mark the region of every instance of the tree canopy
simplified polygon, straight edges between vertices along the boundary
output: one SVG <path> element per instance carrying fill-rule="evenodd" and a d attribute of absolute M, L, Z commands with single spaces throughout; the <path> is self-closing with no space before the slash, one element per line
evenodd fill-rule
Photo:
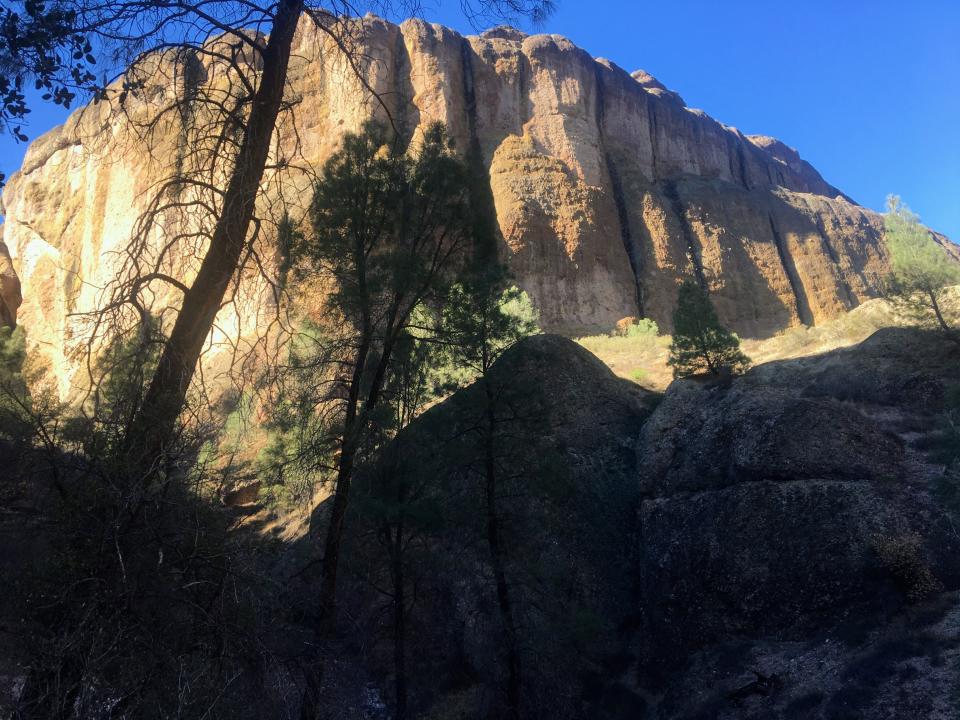
<path fill-rule="evenodd" d="M 32 79 L 38 88 L 48 88 L 51 100 L 66 105 L 81 91 L 108 105 L 110 112 L 126 113 L 129 98 L 145 92 L 146 79 L 174 88 L 177 96 L 158 113 L 182 120 L 190 159 L 177 163 L 169 178 L 158 178 L 128 248 L 129 267 L 119 275 L 97 326 L 100 330 L 142 314 L 154 287 L 163 284 L 184 296 L 140 410 L 130 428 L 127 455 L 153 467 L 161 456 L 184 405 L 202 350 L 237 275 L 249 267 L 268 276 L 254 243 L 265 224 L 278 224 L 278 219 L 255 217 L 278 117 L 293 105 L 286 95 L 287 74 L 294 34 L 303 17 L 343 55 L 359 77 L 356 15 L 372 9 L 383 13 L 417 11 L 417 2 L 376 0 L 355 5 L 344 0 L 327 0 L 315 6 L 292 0 L 264 4 L 240 0 L 210 2 L 154 0 L 68 0 L 50 5 L 39 0 L 14 0 L 3 13 L 0 66 L 7 71 L 0 92 L 0 124 L 20 120 L 30 111 L 22 88 Z M 542 19 L 551 10 L 551 0 L 462 0 L 467 15 Z M 224 67 L 216 88 L 186 81 L 197 61 Z M 166 271 L 170 255 L 196 255 L 184 272 L 195 277 L 190 284 Z M 147 140 L 160 117 L 130 123 Z M 94 52 L 109 61 L 96 64 L 101 77 L 93 76 Z"/>
<path fill-rule="evenodd" d="M 707 292 L 694 280 L 687 280 L 680 286 L 677 306 L 673 316 L 674 330 L 668 364 L 673 367 L 674 377 L 685 377 L 706 371 L 716 376 L 726 369 L 736 373 L 744 371 L 750 365 L 750 360 L 740 349 L 739 339 L 731 332 L 722 326 Z"/>
<path fill-rule="evenodd" d="M 294 234 L 290 248 L 295 273 L 305 282 L 318 281 L 328 288 L 324 324 L 330 328 L 317 337 L 313 353 L 321 386 L 331 389 L 314 397 L 316 407 L 334 406 L 325 431 L 333 435 L 336 451 L 333 506 L 325 544 L 320 604 L 324 631 L 333 630 L 338 561 L 350 489 L 356 464 L 368 446 L 398 362 L 410 357 L 410 329 L 423 309 L 443 303 L 471 240 L 467 169 L 454 154 L 442 124 L 428 126 L 417 146 L 407 153 L 390 127 L 371 121 L 357 134 L 347 133 L 339 151 L 328 160 L 317 183 L 310 213 L 311 227 L 306 233 Z"/>
<path fill-rule="evenodd" d="M 885 238 L 892 270 L 887 279 L 886 288 L 888 297 L 896 304 L 922 322 L 933 320 L 939 328 L 955 339 L 960 340 L 945 307 L 947 288 L 960 284 L 960 261 L 950 256 L 946 248 L 935 239 L 929 230 L 899 197 L 891 195 L 887 200 L 887 212 L 884 217 Z"/>

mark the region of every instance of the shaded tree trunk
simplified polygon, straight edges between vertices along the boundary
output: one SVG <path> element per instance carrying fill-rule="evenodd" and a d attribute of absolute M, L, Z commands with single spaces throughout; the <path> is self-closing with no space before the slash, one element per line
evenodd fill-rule
<path fill-rule="evenodd" d="M 344 430 L 330 519 L 324 545 L 320 593 L 320 633 L 325 636 L 331 635 L 335 629 L 336 617 L 336 592 L 338 568 L 353 472 L 368 415 L 377 405 L 386 375 L 393 349 L 395 330 L 384 344 L 371 386 L 366 397 L 362 402 L 360 397 L 367 359 L 372 341 L 368 339 L 362 341 L 352 376 L 344 425 Z M 395 310 L 391 315 L 391 324 L 395 322 L 396 314 Z"/>
<path fill-rule="evenodd" d="M 703 332 L 701 331 L 699 338 L 701 353 L 708 367 L 709 372 L 714 375 L 719 374 L 712 360 L 711 351 L 709 350 L 707 342 Z"/>
<path fill-rule="evenodd" d="M 407 694 L 406 681 L 405 628 L 406 618 L 403 559 L 403 538 L 404 526 L 401 518 L 397 524 L 395 535 L 391 540 L 391 556 L 393 585 L 394 625 L 394 641 L 396 720 L 406 720 L 407 714 Z"/>
<path fill-rule="evenodd" d="M 332 633 L 335 625 L 335 603 L 337 571 L 351 478 L 359 441 L 357 428 L 360 390 L 367 356 L 369 352 L 369 340 L 365 339 L 360 344 L 354 366 L 345 411 L 344 428 L 330 517 L 325 539 L 319 600 L 320 633 L 325 636 Z"/>
<path fill-rule="evenodd" d="M 259 85 L 253 98 L 246 130 L 223 200 L 222 209 L 196 279 L 184 296 L 181 308 L 139 412 L 133 423 L 127 442 L 129 457 L 146 468 L 155 463 L 170 440 L 204 344 L 209 334 L 230 282 L 237 270 L 253 214 L 285 88 L 292 41 L 303 6 L 303 0 L 280 0 L 274 18 L 272 30 L 263 55 L 263 66 Z"/>
<path fill-rule="evenodd" d="M 959 345 L 960 345 L 960 333 L 947 323 L 942 311 L 937 295 L 937 291 L 933 289 L 928 289 L 927 292 L 931 305 L 938 323 L 943 332 L 947 335 L 950 340 Z"/>
<path fill-rule="evenodd" d="M 500 614 L 503 625 L 506 649 L 507 691 L 508 710 L 511 720 L 520 720 L 521 677 L 520 658 L 514 612 L 506 576 L 501 534 L 501 525 L 497 504 L 497 474 L 495 450 L 495 433 L 496 425 L 494 393 L 487 378 L 482 378 L 485 391 L 486 416 L 484 446 L 484 486 L 487 515 L 486 531 Z"/>

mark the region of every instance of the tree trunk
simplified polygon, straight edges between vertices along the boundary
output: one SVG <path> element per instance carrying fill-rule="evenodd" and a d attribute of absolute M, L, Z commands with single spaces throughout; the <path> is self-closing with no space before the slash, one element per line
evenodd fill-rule
<path fill-rule="evenodd" d="M 407 703 L 405 653 L 405 597 L 403 563 L 403 522 L 401 518 L 397 524 L 396 535 L 392 542 L 391 552 L 392 572 L 394 588 L 393 593 L 394 617 L 394 648 L 396 709 L 395 720 L 405 720 L 407 715 Z"/>
<path fill-rule="evenodd" d="M 356 443 L 352 441 L 344 442 L 342 447 L 330 518 L 325 539 L 320 592 L 320 631 L 322 636 L 327 637 L 333 634 L 336 618 L 336 591 L 338 564 L 341 548 L 341 544 L 356 451 Z"/>
<path fill-rule="evenodd" d="M 303 0 L 280 0 L 263 57 L 263 66 L 259 85 L 253 99 L 246 130 L 223 201 L 222 209 L 196 279 L 184 296 L 183 303 L 144 400 L 127 440 L 128 456 L 136 463 L 148 468 L 155 464 L 170 440 L 204 344 L 209 334 L 230 282 L 236 272 L 246 240 L 284 93 L 292 41 L 303 6 Z"/>
<path fill-rule="evenodd" d="M 364 337 L 360 344 L 354 366 L 347 401 L 340 455 L 330 517 L 324 544 L 319 605 L 321 635 L 330 636 L 335 628 L 335 597 L 339 555 L 355 456 L 359 441 L 358 415 L 361 386 L 370 345 L 370 337 Z"/>
<path fill-rule="evenodd" d="M 497 508 L 497 476 L 494 447 L 494 439 L 496 421 L 494 409 L 495 398 L 488 380 L 484 377 L 483 382 L 486 395 L 486 425 L 484 458 L 485 472 L 485 496 L 487 508 L 487 538 L 496 588 L 499 609 L 503 625 L 506 645 L 507 675 L 507 696 L 509 717 L 513 720 L 519 720 L 521 691 L 520 660 L 515 620 L 505 570 L 500 531 L 500 520 Z"/>
<path fill-rule="evenodd" d="M 699 341 L 701 354 L 707 365 L 709 372 L 713 375 L 717 375 L 718 372 L 713 362 L 712 363 L 711 353 L 708 347 L 706 339 L 702 331 L 699 333 Z"/>
<path fill-rule="evenodd" d="M 325 638 L 334 632 L 336 620 L 336 591 L 338 566 L 353 470 L 367 418 L 378 402 L 392 353 L 395 338 L 392 332 L 383 347 L 370 389 L 361 407 L 359 395 L 367 357 L 372 340 L 366 338 L 362 344 L 351 382 L 336 482 L 330 519 L 325 540 L 320 592 L 320 632 Z"/>
<path fill-rule="evenodd" d="M 928 289 L 927 293 L 930 300 L 933 311 L 940 327 L 950 340 L 960 345 L 960 334 L 945 321 L 937 296 L 937 291 L 932 289 Z"/>

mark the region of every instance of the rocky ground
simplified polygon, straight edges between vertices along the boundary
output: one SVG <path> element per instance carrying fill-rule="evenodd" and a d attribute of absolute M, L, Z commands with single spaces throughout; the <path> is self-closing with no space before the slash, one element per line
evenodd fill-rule
<path fill-rule="evenodd" d="M 528 647 L 533 648 L 524 665 L 529 717 L 652 718 L 946 718 L 960 715 L 957 697 L 960 543 L 954 517 L 941 501 L 943 483 L 958 480 L 928 458 L 929 438 L 936 434 L 945 391 L 960 380 L 955 350 L 934 333 L 888 328 L 858 345 L 810 357 L 767 363 L 726 384 L 694 379 L 674 383 L 661 398 L 618 380 L 571 342 L 547 335 L 528 340 L 510 352 L 498 369 L 536 410 L 540 431 L 527 447 L 545 469 L 530 473 L 513 507 L 514 549 L 520 557 L 532 552 L 541 568 L 562 568 L 568 584 L 538 574 L 534 591 L 516 591 Z M 503 679 L 496 659 L 502 630 L 492 609 L 482 548 L 450 558 L 470 528 L 465 521 L 418 559 L 456 598 L 422 595 L 415 646 L 435 651 L 428 671 L 413 672 L 419 696 L 435 717 L 471 717 Z M 472 412 L 471 388 L 432 410 L 414 430 L 435 453 L 440 437 L 455 431 Z M 476 510 L 480 498 L 469 491 L 450 501 L 452 512 Z M 518 589 L 534 584 L 520 559 L 509 569 Z M 462 472 L 430 466 L 455 487 L 468 481 Z M 574 618 L 599 618 L 585 643 Z M 548 589 L 557 605 L 545 609 L 535 596 Z M 556 496 L 557 467 L 564 468 L 564 492 Z M 459 682 L 446 675 L 455 659 Z M 378 673 L 389 677 L 389 665 L 383 658 Z M 550 393 L 529 395 L 532 388 L 547 386 Z"/>
<path fill-rule="evenodd" d="M 947 392 L 960 381 L 956 350 L 935 333 L 890 327 L 849 348 L 759 365 L 726 383 L 694 378 L 673 383 L 662 395 L 621 379 L 575 342 L 549 334 L 523 340 L 498 362 L 491 374 L 499 420 L 495 439 L 506 575 L 517 621 L 525 717 L 743 719 L 954 718 L 960 716 L 960 549 L 954 489 L 960 478 L 933 460 Z M 240 673 L 216 706 L 223 717 L 297 717 L 309 669 L 321 666 L 325 718 L 389 718 L 393 684 L 392 621 L 381 536 L 382 479 L 408 477 L 414 492 L 408 544 L 407 665 L 412 717 L 441 719 L 495 717 L 504 713 L 504 627 L 493 583 L 479 452 L 484 447 L 478 427 L 487 394 L 475 384 L 434 407 L 400 436 L 392 465 L 369 469 L 355 484 L 342 590 L 341 633 L 334 644 L 318 644 L 313 627 L 318 576 L 314 550 L 326 516 L 323 502 L 310 518 L 248 508 L 237 511 L 237 573 L 265 579 L 252 609 L 263 659 L 256 669 Z M 0 520 L 5 546 L 20 549 L 3 557 L 3 571 L 16 575 L 42 543 L 43 514 L 24 512 L 23 496 Z M 29 648 L 20 643 L 0 657 L 0 675 L 9 696 L 20 687 L 19 667 Z M 15 614 L 0 612 L 0 637 L 23 639 Z"/>

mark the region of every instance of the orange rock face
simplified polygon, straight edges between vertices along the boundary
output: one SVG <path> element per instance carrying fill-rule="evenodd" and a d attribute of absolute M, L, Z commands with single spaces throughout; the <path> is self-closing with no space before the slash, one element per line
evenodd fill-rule
<path fill-rule="evenodd" d="M 887 267 L 880 216 L 857 205 L 828 183 L 792 149 L 771 138 L 745 135 L 685 106 L 681 98 L 640 70 L 632 76 L 606 60 L 596 60 L 561 36 L 524 34 L 505 27 L 470 37 L 413 19 L 398 26 L 373 17 L 356 21 L 355 47 L 362 80 L 323 34 L 304 21 L 296 38 L 288 87 L 294 106 L 278 126 L 274 168 L 265 179 L 261 212 L 284 208 L 294 219 L 303 215 L 315 170 L 337 147 L 341 136 L 371 116 L 390 117 L 413 143 L 427 122 L 445 121 L 458 150 L 481 166 L 488 179 L 504 256 L 518 284 L 530 294 L 547 329 L 578 333 L 610 329 L 625 316 L 651 317 L 667 331 L 678 284 L 687 276 L 697 276 L 710 290 L 722 320 L 743 336 L 765 336 L 799 323 L 813 324 L 842 312 L 875 295 Z M 95 308 L 124 262 L 123 250 L 153 188 L 183 155 L 176 122 L 168 118 L 146 138 L 132 131 L 129 119 L 108 117 L 103 109 L 89 109 L 35 142 L 3 194 L 3 237 L 24 288 L 19 316 L 66 386 L 79 364 L 73 352 L 84 343 L 84 329 L 73 319 Z M 223 310 L 220 325 L 240 334 L 260 326 L 266 307 L 255 279 L 245 280 L 247 302 Z M 150 118 L 183 88 L 159 81 L 126 108 L 130 117 Z M 203 60 L 195 70 L 196 82 L 216 86 L 225 71 Z M 186 252 L 166 270 L 188 283 L 195 268 Z M 13 292 L 4 279 L 4 300 L 9 313 Z M 266 230 L 258 242 L 268 249 L 271 239 Z M 156 303 L 174 302 L 160 292 Z"/>

